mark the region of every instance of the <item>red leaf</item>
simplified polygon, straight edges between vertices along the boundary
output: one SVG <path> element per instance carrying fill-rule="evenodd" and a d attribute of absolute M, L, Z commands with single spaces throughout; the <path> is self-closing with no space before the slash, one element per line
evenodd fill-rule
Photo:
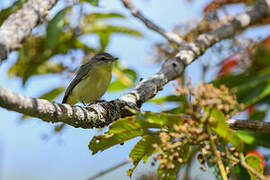
<path fill-rule="evenodd" d="M 245 154 L 248 155 L 255 155 L 259 157 L 261 161 L 261 164 L 264 170 L 265 164 L 265 160 L 263 156 L 258 150 L 254 149 L 254 150 L 249 151 Z"/>
<path fill-rule="evenodd" d="M 264 41 L 264 42 L 266 46 L 266 47 L 270 49 L 270 36 L 268 36 Z"/>
<path fill-rule="evenodd" d="M 230 56 L 223 60 L 221 68 L 218 73 L 218 77 L 221 77 L 228 74 L 232 72 L 232 71 L 238 64 L 242 59 L 243 55 L 243 54 L 238 52 Z"/>
<path fill-rule="evenodd" d="M 248 107 L 247 110 L 249 115 L 253 112 L 255 111 L 255 107 L 256 106 L 252 105 Z"/>

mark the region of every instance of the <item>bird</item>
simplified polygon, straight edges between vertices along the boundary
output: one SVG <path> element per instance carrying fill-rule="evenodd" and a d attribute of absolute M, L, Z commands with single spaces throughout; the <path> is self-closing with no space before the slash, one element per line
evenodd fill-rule
<path fill-rule="evenodd" d="M 69 85 L 66 90 L 63 98 L 62 103 L 65 103 L 73 105 L 79 102 L 83 103 L 84 105 L 90 103 L 94 102 L 99 100 L 109 87 L 112 76 L 112 72 L 113 64 L 119 58 L 114 57 L 110 54 L 105 52 L 99 52 L 94 56 L 86 63 L 80 66 L 76 72 L 74 78 Z"/>

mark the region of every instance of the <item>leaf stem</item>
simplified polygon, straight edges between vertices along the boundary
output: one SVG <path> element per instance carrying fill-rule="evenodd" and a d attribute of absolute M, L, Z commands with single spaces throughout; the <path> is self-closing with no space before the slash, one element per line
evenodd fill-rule
<path fill-rule="evenodd" d="M 217 149 L 215 143 L 215 141 L 211 133 L 211 131 L 209 125 L 206 125 L 206 129 L 208 134 L 210 138 L 210 142 L 212 150 L 216 158 L 216 161 L 218 165 L 218 167 L 220 171 L 221 176 L 223 180 L 228 180 L 226 172 L 221 158 L 220 154 Z"/>

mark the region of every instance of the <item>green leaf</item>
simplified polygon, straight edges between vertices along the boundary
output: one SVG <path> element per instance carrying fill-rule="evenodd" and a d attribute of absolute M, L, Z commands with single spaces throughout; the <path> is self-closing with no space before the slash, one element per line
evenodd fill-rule
<path fill-rule="evenodd" d="M 165 102 L 183 102 L 187 103 L 186 97 L 182 95 L 178 96 L 174 95 L 167 95 L 169 96 L 164 96 L 152 99 L 147 102 L 152 102 L 157 104 L 161 104 Z"/>
<path fill-rule="evenodd" d="M 125 68 L 121 71 L 128 76 L 133 82 L 135 82 L 137 78 L 137 74 L 136 71 L 132 70 L 134 69 Z"/>
<path fill-rule="evenodd" d="M 94 25 L 90 25 L 90 26 L 83 29 L 83 33 L 96 33 L 100 32 L 112 34 L 112 33 L 123 34 L 124 34 L 136 37 L 140 37 L 144 36 L 138 31 L 134 29 L 124 26 L 109 25 L 105 24 L 96 24 Z"/>
<path fill-rule="evenodd" d="M 254 111 L 249 115 L 248 120 L 254 120 L 263 121 L 266 115 L 266 111 L 264 110 L 256 110 Z"/>
<path fill-rule="evenodd" d="M 157 128 L 164 128 L 166 127 L 173 128 L 174 125 L 180 125 L 182 121 L 183 117 L 178 115 L 171 114 L 165 113 L 158 113 L 146 112 L 144 113 L 140 113 L 136 115 L 134 119 L 138 121 L 143 120 L 149 123 L 154 124 L 155 124 Z"/>
<path fill-rule="evenodd" d="M 29 0 L 18 0 L 14 2 L 13 5 L 7 8 L 0 11 L 0 27 L 4 21 L 13 13 L 22 7 L 24 3 L 25 3 Z"/>
<path fill-rule="evenodd" d="M 55 88 L 51 90 L 48 92 L 47 92 L 39 97 L 37 98 L 44 99 L 51 101 L 53 100 L 61 94 L 65 89 L 64 87 L 59 87 Z"/>
<path fill-rule="evenodd" d="M 99 0 L 80 0 L 80 2 L 87 2 L 91 4 L 93 6 L 98 6 L 99 4 Z"/>
<path fill-rule="evenodd" d="M 100 51 L 104 51 L 109 43 L 110 39 L 110 33 L 99 32 L 97 33 L 99 37 L 100 47 Z"/>
<path fill-rule="evenodd" d="M 210 117 L 214 118 L 216 122 L 216 124 L 215 126 L 211 126 L 211 129 L 225 140 L 229 142 L 236 148 L 240 151 L 244 150 L 243 149 L 243 144 L 241 140 L 236 134 L 236 133 L 232 131 L 229 127 L 228 123 L 226 121 L 224 114 L 220 111 L 216 109 L 212 109 L 211 112 Z"/>
<path fill-rule="evenodd" d="M 111 12 L 113 13 L 107 13 L 93 12 L 95 13 L 91 13 L 85 16 L 84 15 L 83 22 L 83 23 L 87 24 L 91 23 L 90 24 L 95 22 L 101 19 L 107 19 L 116 18 L 120 18 L 124 19 L 125 17 L 124 15 L 117 13 Z"/>
<path fill-rule="evenodd" d="M 258 172 L 258 173 L 263 174 L 263 168 L 262 166 L 260 157 L 257 156 L 253 154 L 249 155 L 248 154 L 245 158 L 245 162 L 251 167 Z M 248 171 L 249 175 L 250 173 L 251 179 L 252 180 L 256 180 L 257 176 L 255 176 L 252 172 Z"/>
<path fill-rule="evenodd" d="M 107 91 L 111 92 L 124 90 L 125 89 L 129 87 L 127 86 L 126 85 L 121 82 L 123 81 L 117 80 L 112 82 L 107 90 Z"/>
<path fill-rule="evenodd" d="M 160 144 L 160 137 L 157 135 L 146 135 L 148 136 L 143 136 L 141 140 L 137 142 L 137 143 L 133 148 L 130 153 L 129 156 L 133 161 L 133 163 L 134 167 L 128 170 L 128 176 L 131 176 L 133 171 L 137 166 L 141 160 L 144 160 L 144 162 L 147 162 L 148 158 L 153 154 L 157 151 L 156 150 L 153 146 L 155 144 Z"/>
<path fill-rule="evenodd" d="M 110 126 L 109 131 L 105 134 L 93 137 L 89 144 L 89 148 L 92 152 L 93 155 L 99 151 L 102 151 L 111 147 L 117 144 L 120 144 L 126 141 L 136 137 L 144 134 L 144 132 L 145 128 L 141 126 L 141 124 L 137 122 L 133 121 L 131 117 L 127 117 L 116 121 Z"/>
<path fill-rule="evenodd" d="M 248 131 L 239 130 L 235 132 L 241 140 L 245 143 L 249 145 L 258 146 L 264 146 L 262 147 L 270 148 L 270 140 L 269 142 L 270 137 L 270 133 L 264 133 Z"/>
<path fill-rule="evenodd" d="M 64 8 L 56 14 L 52 20 L 48 23 L 47 32 L 46 44 L 48 48 L 52 48 L 56 47 L 59 41 L 59 37 L 62 32 L 65 20 L 66 13 L 68 8 Z"/>

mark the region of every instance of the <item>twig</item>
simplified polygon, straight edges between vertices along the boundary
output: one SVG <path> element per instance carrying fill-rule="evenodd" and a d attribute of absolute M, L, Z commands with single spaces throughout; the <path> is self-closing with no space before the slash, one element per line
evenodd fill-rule
<path fill-rule="evenodd" d="M 142 21 L 148 28 L 158 33 L 169 41 L 174 43 L 178 45 L 178 46 L 182 44 L 180 43 L 183 43 L 183 39 L 178 35 L 175 33 L 171 32 L 167 32 L 162 28 L 155 24 L 144 16 L 141 12 L 134 7 L 130 1 L 131 0 L 122 0 L 123 3 L 125 7 L 129 9 L 134 17 L 136 17 Z"/>
<path fill-rule="evenodd" d="M 228 122 L 230 128 L 237 130 L 247 130 L 256 132 L 269 133 L 270 133 L 270 122 L 253 121 L 251 120 L 244 120 L 230 119 Z"/>
<path fill-rule="evenodd" d="M 262 180 L 268 180 L 270 179 L 263 176 L 263 175 L 259 173 L 254 169 L 248 165 L 245 161 L 245 157 L 244 157 L 243 153 L 240 153 L 240 162 L 242 166 L 255 175 Z"/>
<path fill-rule="evenodd" d="M 220 171 L 221 176 L 223 180 L 227 180 L 228 179 L 227 176 L 226 171 L 223 164 L 220 154 L 220 151 L 219 153 L 216 147 L 215 142 L 215 141 L 211 133 L 211 131 L 209 125 L 206 125 L 206 129 L 210 139 L 210 142 L 212 150 L 215 155 L 217 164 L 218 164 L 218 167 Z"/>
<path fill-rule="evenodd" d="M 100 172 L 93 176 L 92 176 L 86 180 L 93 180 L 104 175 L 113 171 L 131 162 L 128 160 L 126 160 L 118 164 L 107 169 Z"/>
<path fill-rule="evenodd" d="M 126 109 L 127 106 L 137 109 L 145 102 L 156 95 L 168 82 L 177 78 L 183 74 L 185 67 L 192 63 L 197 58 L 204 53 L 206 49 L 218 42 L 233 35 L 239 31 L 260 20 L 265 17 L 269 16 L 270 10 L 268 5 L 265 0 L 257 0 L 253 8 L 245 13 L 238 15 L 235 19 L 208 33 L 199 35 L 195 41 L 181 46 L 177 55 L 170 59 L 165 60 L 162 65 L 161 70 L 151 77 L 143 80 L 130 92 L 122 96 L 118 99 L 108 102 L 102 102 L 94 103 L 86 107 L 75 106 L 71 106 L 67 104 L 61 104 L 44 100 L 45 99 L 32 98 L 17 94 L 9 90 L 0 87 L 0 106 L 5 108 L 11 110 L 35 117 L 38 117 L 48 122 L 63 122 L 71 125 L 75 127 L 89 128 L 98 127 L 103 127 L 122 117 L 130 115 Z"/>

